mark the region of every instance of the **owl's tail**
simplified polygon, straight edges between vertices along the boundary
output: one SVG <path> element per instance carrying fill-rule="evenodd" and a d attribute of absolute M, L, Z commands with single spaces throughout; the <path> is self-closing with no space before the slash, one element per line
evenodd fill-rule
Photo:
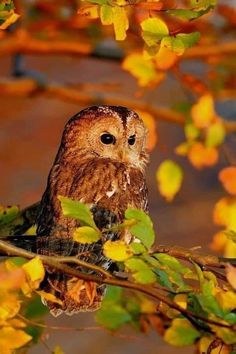
<path fill-rule="evenodd" d="M 72 315 L 79 312 L 95 311 L 99 309 L 105 292 L 106 286 L 104 285 L 99 285 L 93 282 L 87 281 L 82 280 L 77 278 L 69 277 L 63 274 L 59 274 L 49 273 L 46 277 L 44 283 L 43 281 L 42 287 L 45 292 L 53 294 L 56 298 L 54 302 L 42 298 L 43 303 L 48 306 L 52 315 L 56 317 L 64 312 L 68 315 Z"/>

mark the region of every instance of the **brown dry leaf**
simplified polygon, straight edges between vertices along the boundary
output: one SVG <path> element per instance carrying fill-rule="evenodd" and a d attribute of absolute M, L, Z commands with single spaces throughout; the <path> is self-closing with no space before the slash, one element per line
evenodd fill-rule
<path fill-rule="evenodd" d="M 222 183 L 225 189 L 229 194 L 234 195 L 236 196 L 236 167 L 234 166 L 230 166 L 221 170 L 219 174 L 219 179 Z"/>
<path fill-rule="evenodd" d="M 96 291 L 97 287 L 96 283 L 88 281 L 85 282 L 85 287 L 86 293 L 88 297 L 90 302 L 89 305 L 91 305 L 92 304 L 97 293 Z"/>

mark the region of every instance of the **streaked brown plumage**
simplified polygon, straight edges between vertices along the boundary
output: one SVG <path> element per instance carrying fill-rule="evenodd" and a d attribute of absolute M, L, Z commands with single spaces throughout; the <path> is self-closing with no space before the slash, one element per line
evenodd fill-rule
<path fill-rule="evenodd" d="M 145 146 L 146 132 L 142 121 L 136 113 L 123 107 L 111 106 L 93 106 L 82 111 L 70 119 L 64 130 L 60 147 L 48 178 L 47 188 L 43 196 L 37 224 L 38 246 L 38 253 L 50 255 L 72 255 L 72 252 L 82 259 L 109 269 L 111 262 L 102 255 L 102 242 L 90 245 L 77 244 L 76 252 L 71 241 L 74 228 L 79 226 L 77 221 L 63 216 L 58 196 L 60 195 L 91 204 L 95 222 L 100 229 L 107 228 L 113 224 L 122 221 L 127 207 L 135 207 L 147 211 L 147 190 L 145 180 L 145 168 L 147 161 L 147 155 Z M 81 311 L 92 311 L 99 308 L 105 287 L 91 283 L 79 281 L 55 272 L 49 269 L 48 275 L 43 284 L 45 290 L 53 293 L 62 300 L 63 305 L 48 303 L 52 313 L 56 316 L 63 311 L 69 314 Z M 63 246 L 58 245 L 57 249 L 44 245 L 44 236 L 48 235 L 56 237 L 63 241 Z M 113 240 L 124 236 L 110 231 L 106 237 Z M 64 243 L 68 238 L 68 245 Z"/>

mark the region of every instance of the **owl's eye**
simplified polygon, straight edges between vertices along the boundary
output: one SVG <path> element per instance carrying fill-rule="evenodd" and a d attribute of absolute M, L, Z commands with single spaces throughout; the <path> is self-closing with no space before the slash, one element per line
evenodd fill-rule
<path fill-rule="evenodd" d="M 128 140 L 129 145 L 134 145 L 135 143 L 135 137 L 136 139 L 135 135 L 133 135 L 129 137 Z"/>
<path fill-rule="evenodd" d="M 102 134 L 100 138 L 102 143 L 105 144 L 115 144 L 116 140 L 114 136 L 113 135 L 108 133 L 103 133 L 105 134 Z"/>

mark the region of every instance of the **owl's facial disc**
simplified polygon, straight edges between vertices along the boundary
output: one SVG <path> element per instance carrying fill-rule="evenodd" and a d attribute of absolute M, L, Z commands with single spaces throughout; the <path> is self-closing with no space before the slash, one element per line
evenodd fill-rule
<path fill-rule="evenodd" d="M 76 121 L 72 121 L 72 126 L 69 125 L 65 134 L 65 140 L 71 153 L 71 157 L 75 164 L 77 160 L 81 162 L 84 159 L 92 159 L 97 158 L 106 159 L 110 159 L 117 162 L 124 163 L 143 170 L 147 162 L 146 143 L 146 129 L 141 119 L 132 111 L 124 117 L 115 112 L 107 114 L 86 115 L 86 114 Z"/>
<path fill-rule="evenodd" d="M 144 164 L 143 159 L 145 152 L 146 129 L 145 129 L 142 121 L 136 118 L 127 120 L 126 126 L 123 124 L 122 120 L 115 117 L 108 117 L 104 116 L 95 121 L 89 136 L 89 142 L 95 155 L 104 158 L 108 158 L 122 163 L 126 163 L 138 167 Z"/>

